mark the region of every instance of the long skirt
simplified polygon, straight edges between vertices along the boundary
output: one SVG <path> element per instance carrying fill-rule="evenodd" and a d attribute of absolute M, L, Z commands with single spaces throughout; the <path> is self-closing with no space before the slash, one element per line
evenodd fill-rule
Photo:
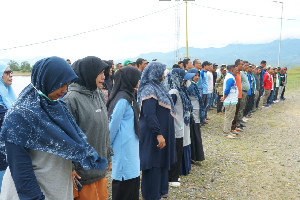
<path fill-rule="evenodd" d="M 201 133 L 200 125 L 199 123 L 195 123 L 193 119 L 191 118 L 190 126 L 191 142 L 191 160 L 196 161 L 201 161 L 205 160 L 203 148 Z"/>
<path fill-rule="evenodd" d="M 122 181 L 114 180 L 112 182 L 112 200 L 139 200 L 139 195 L 140 181 L 140 177 L 139 177 L 131 179 Z"/>
<path fill-rule="evenodd" d="M 155 168 L 148 169 L 146 170 L 142 170 L 142 181 L 141 185 L 142 197 L 146 200 L 160 200 L 162 195 L 168 194 L 168 169 L 166 168 L 159 168 L 155 167 Z"/>
<path fill-rule="evenodd" d="M 79 192 L 77 192 L 73 187 L 73 191 L 74 199 L 79 200 L 92 200 L 90 199 L 97 200 L 104 200 L 108 198 L 107 180 L 104 176 L 104 178 L 90 184 L 84 185 L 83 186 L 81 191 Z"/>
<path fill-rule="evenodd" d="M 180 173 L 180 168 L 182 159 L 183 147 L 183 138 L 176 138 L 176 150 L 177 158 L 177 162 L 171 165 L 171 167 L 169 171 L 169 182 L 178 182 L 178 180 Z"/>
<path fill-rule="evenodd" d="M 191 145 L 186 145 L 188 146 L 184 146 L 183 148 L 182 163 L 181 161 L 180 175 L 188 175 L 191 169 Z"/>

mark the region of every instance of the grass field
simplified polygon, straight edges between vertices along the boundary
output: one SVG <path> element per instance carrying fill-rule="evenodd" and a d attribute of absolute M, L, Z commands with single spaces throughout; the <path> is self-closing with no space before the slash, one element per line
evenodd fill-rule
<path fill-rule="evenodd" d="M 295 67 L 287 71 L 287 87 L 286 89 L 288 93 L 289 93 L 296 90 L 299 91 L 300 91 L 300 66 L 296 67 Z"/>

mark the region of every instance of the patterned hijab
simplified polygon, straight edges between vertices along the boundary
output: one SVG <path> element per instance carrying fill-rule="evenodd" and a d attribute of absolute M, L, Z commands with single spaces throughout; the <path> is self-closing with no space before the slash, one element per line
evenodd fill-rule
<path fill-rule="evenodd" d="M 0 82 L 0 97 L 1 97 L 4 104 L 7 109 L 10 108 L 13 103 L 16 99 L 16 96 L 11 86 L 12 85 L 6 86 L 2 78 L 2 76 L 7 67 L 6 65 L 0 63 L 0 77 L 1 75 Z"/>
<path fill-rule="evenodd" d="M 167 90 L 163 85 L 162 82 L 162 77 L 167 66 L 163 64 L 158 62 L 151 62 L 143 71 L 138 92 L 137 98 L 140 108 L 142 105 L 142 101 L 143 101 L 147 99 L 153 98 L 157 100 L 160 106 L 164 107 L 170 110 L 171 114 L 174 118 L 176 113 L 172 99 Z"/>
<path fill-rule="evenodd" d="M 74 161 L 80 163 L 84 169 L 104 169 L 107 165 L 108 161 L 104 158 L 99 157 L 95 150 L 86 142 L 86 137 L 82 131 L 77 125 L 72 115 L 69 111 L 66 104 L 59 100 L 53 101 L 47 98 L 48 95 L 66 84 L 74 81 L 78 78 L 72 68 L 64 59 L 57 57 L 50 57 L 38 61 L 33 67 L 31 78 L 31 83 L 23 90 L 15 103 L 8 111 L 4 120 L 0 137 L 0 150 L 5 153 L 5 142 L 9 142 L 18 145 L 31 149 L 50 153 L 61 157 L 65 159 Z"/>
<path fill-rule="evenodd" d="M 190 69 L 189 71 L 190 72 L 186 74 L 184 78 L 187 80 L 191 81 L 191 83 L 187 89 L 188 93 L 188 95 L 192 95 L 193 96 L 198 100 L 200 107 L 200 118 L 201 122 L 204 122 L 205 117 L 204 106 L 203 100 L 200 94 L 200 92 L 197 85 L 198 84 L 193 81 L 194 76 L 195 76 L 198 72 L 200 76 L 200 74 L 199 70 L 195 69 Z M 190 73 L 193 71 L 197 73 Z M 197 70 L 195 71 L 193 70 Z"/>
<path fill-rule="evenodd" d="M 164 81 L 164 83 L 165 87 L 169 90 L 174 89 L 178 90 L 180 97 L 182 101 L 183 107 L 183 111 L 184 123 L 187 125 L 189 125 L 190 121 L 190 114 L 191 106 L 192 108 L 191 102 L 186 92 L 186 88 L 183 84 L 182 86 L 181 84 L 184 80 L 185 71 L 183 69 L 175 68 L 169 73 L 167 75 Z"/>

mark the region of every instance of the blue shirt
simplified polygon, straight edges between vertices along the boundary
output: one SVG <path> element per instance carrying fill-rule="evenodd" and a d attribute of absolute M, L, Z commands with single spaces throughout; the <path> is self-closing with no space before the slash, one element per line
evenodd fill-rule
<path fill-rule="evenodd" d="M 200 73 L 200 75 L 202 79 L 203 93 L 204 94 L 208 94 L 208 82 L 207 75 L 207 71 L 202 70 Z M 199 79 L 200 81 L 200 78 Z"/>
<path fill-rule="evenodd" d="M 112 158 L 112 179 L 120 181 L 135 178 L 140 176 L 140 170 L 139 147 L 139 140 L 135 132 L 134 125 L 134 113 L 132 108 L 128 101 L 124 99 L 120 99 L 116 104 L 110 119 L 109 127 L 110 131 L 110 138 L 112 147 L 114 152 L 114 156 Z"/>
<path fill-rule="evenodd" d="M 199 76 L 199 81 L 198 79 L 197 86 L 201 97 L 203 94 L 203 81 L 202 76 Z"/>

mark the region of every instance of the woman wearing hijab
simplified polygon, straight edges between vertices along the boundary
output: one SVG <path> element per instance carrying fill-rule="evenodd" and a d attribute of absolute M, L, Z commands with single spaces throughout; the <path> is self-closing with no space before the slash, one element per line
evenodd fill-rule
<path fill-rule="evenodd" d="M 169 93 L 172 97 L 176 112 L 175 127 L 176 149 L 177 159 L 176 163 L 172 164 L 169 173 L 169 185 L 175 187 L 179 187 L 180 185 L 179 181 L 178 181 L 180 173 L 180 167 L 182 159 L 183 151 L 183 145 L 184 129 L 189 129 L 191 103 L 186 93 L 183 85 L 185 72 L 184 70 L 175 68 L 169 73 L 168 73 L 164 82 L 166 87 L 169 91 Z"/>
<path fill-rule="evenodd" d="M 202 111 L 200 106 L 203 102 L 198 89 L 197 84 L 200 75 L 199 71 L 195 69 L 191 69 L 187 75 L 186 77 L 187 81 L 187 89 L 193 106 L 192 117 L 190 121 L 191 143 L 191 158 L 193 162 L 197 161 L 201 161 L 205 160 L 202 141 L 200 124 L 201 120 L 200 120 L 202 116 L 204 118 L 205 113 L 203 109 Z"/>
<path fill-rule="evenodd" d="M 175 163 L 176 159 L 175 137 L 174 124 L 175 110 L 173 101 L 167 90 L 161 82 L 164 78 L 165 65 L 158 62 L 152 62 L 144 69 L 137 95 L 139 105 L 141 106 L 140 121 L 140 158 L 142 174 L 142 195 L 145 200 L 157 200 L 168 195 L 168 171 L 170 168 L 171 164 Z"/>
<path fill-rule="evenodd" d="M 106 103 L 110 95 L 113 88 L 114 81 L 113 74 L 113 62 L 111 61 L 104 61 L 108 66 L 109 67 L 104 70 L 105 80 L 104 79 L 102 90 L 105 96 L 105 97 Z"/>
<path fill-rule="evenodd" d="M 72 115 L 65 104 L 58 99 L 66 92 L 66 87 L 78 77 L 76 75 L 70 66 L 64 59 L 56 57 L 50 57 L 38 61 L 33 67 L 31 78 L 31 83 L 24 89 L 15 103 L 8 111 L 4 120 L 0 137 L 0 150 L 7 154 L 8 167 L 4 175 L 1 196 L 1 200 L 45 199 L 54 200 L 58 199 L 67 200 L 73 200 L 72 167 L 71 160 L 80 163 L 84 169 L 104 169 L 107 165 L 107 160 L 99 157 L 95 150 L 87 143 L 85 135 L 77 125 Z"/>
<path fill-rule="evenodd" d="M 0 74 L 2 74 L 2 78 L 0 80 L 0 131 L 4 118 L 5 114 L 7 111 L 11 106 L 16 99 L 15 93 L 14 92 L 11 86 L 12 82 L 13 73 L 11 69 L 3 64 L 0 63 Z M 1 191 L 1 187 L 3 176 L 7 167 L 7 164 L 5 155 L 0 153 L 0 193 Z"/>
<path fill-rule="evenodd" d="M 112 200 L 139 200 L 140 175 L 139 143 L 139 137 L 140 133 L 139 126 L 139 107 L 135 99 L 135 94 L 134 90 L 138 87 L 140 77 L 140 73 L 136 68 L 130 67 L 124 67 L 116 72 L 115 76 L 116 78 L 115 84 L 107 104 L 108 110 L 108 115 L 110 119 L 109 127 L 111 144 L 114 151 L 114 155 L 112 158 Z"/>
<path fill-rule="evenodd" d="M 95 148 L 95 149 L 100 156 L 109 160 L 109 167 L 101 170 L 86 170 L 78 163 L 74 163 L 73 170 L 73 175 L 78 178 L 79 184 L 74 185 L 74 198 L 78 200 L 102 200 L 108 198 L 107 181 L 105 177 L 111 166 L 111 157 L 113 153 L 110 143 L 110 138 L 108 125 L 107 110 L 103 93 L 100 91 L 104 80 L 104 70 L 109 66 L 98 57 L 90 56 L 82 59 L 78 60 L 71 65 L 77 75 L 78 79 L 68 87 L 68 92 L 63 99 L 66 102 L 78 125 L 83 131 L 87 137 L 88 143 Z M 82 184 L 82 190 L 80 187 Z"/>

